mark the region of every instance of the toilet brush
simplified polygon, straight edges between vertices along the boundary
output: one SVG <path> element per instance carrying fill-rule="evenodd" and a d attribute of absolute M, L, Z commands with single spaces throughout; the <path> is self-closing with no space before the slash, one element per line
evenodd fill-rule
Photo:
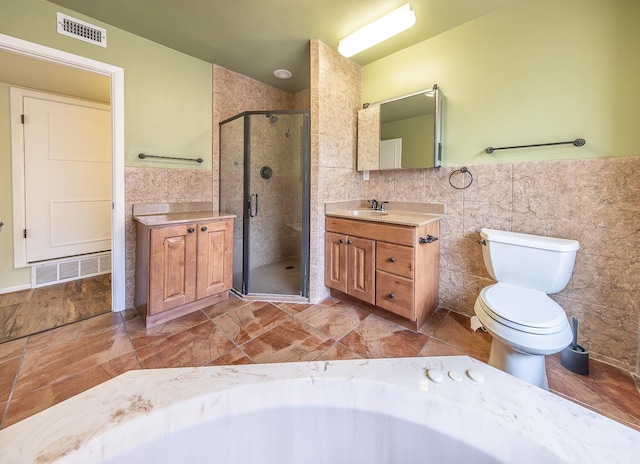
<path fill-rule="evenodd" d="M 589 355 L 588 350 L 577 344 L 578 324 L 578 319 L 573 316 L 572 321 L 573 336 L 572 343 L 565 349 L 561 353 L 561 363 L 564 367 L 573 372 L 582 375 L 589 375 Z"/>

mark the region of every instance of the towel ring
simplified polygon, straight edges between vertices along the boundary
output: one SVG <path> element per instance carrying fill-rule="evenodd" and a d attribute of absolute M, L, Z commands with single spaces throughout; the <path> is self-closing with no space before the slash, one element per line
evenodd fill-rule
<path fill-rule="evenodd" d="M 467 167 L 463 167 L 461 168 L 453 171 L 449 176 L 449 184 L 455 189 L 459 189 L 459 190 L 468 188 L 473 182 L 473 176 L 471 172 L 469 171 Z M 469 174 L 470 178 L 468 184 L 461 186 L 457 186 L 453 184 L 451 179 L 454 174 L 459 172 L 463 174 Z"/>

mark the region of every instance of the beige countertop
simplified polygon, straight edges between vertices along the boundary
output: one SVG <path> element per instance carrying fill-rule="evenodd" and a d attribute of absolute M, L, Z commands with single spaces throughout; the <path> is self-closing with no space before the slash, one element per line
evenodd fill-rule
<path fill-rule="evenodd" d="M 422 203 L 400 202 L 389 202 L 385 204 L 385 211 L 380 211 L 372 210 L 366 200 L 351 200 L 347 201 L 342 201 L 325 203 L 325 215 L 331 217 L 336 217 L 382 223 L 397 224 L 411 226 L 422 226 L 442 219 L 445 214 L 445 205 L 441 203 Z"/>
<path fill-rule="evenodd" d="M 139 204 L 133 205 L 133 219 L 145 225 L 150 226 L 166 225 L 217 220 L 230 219 L 235 218 L 235 215 L 222 212 L 214 212 L 213 207 L 211 202 L 191 202 L 187 203 L 147 204 Z"/>

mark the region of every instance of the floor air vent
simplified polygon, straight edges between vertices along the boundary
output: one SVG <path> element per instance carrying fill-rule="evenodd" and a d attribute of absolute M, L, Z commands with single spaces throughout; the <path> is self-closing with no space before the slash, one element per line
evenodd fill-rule
<path fill-rule="evenodd" d="M 56 14 L 57 22 L 57 32 L 63 35 L 76 38 L 80 40 L 107 48 L 106 38 L 106 29 L 81 21 L 59 12 Z"/>
<path fill-rule="evenodd" d="M 88 277 L 111 272 L 111 256 L 110 251 L 106 253 L 84 256 L 58 262 L 36 265 L 31 268 L 32 272 L 32 276 L 31 283 L 33 288 L 41 287 L 58 283 L 76 280 Z"/>

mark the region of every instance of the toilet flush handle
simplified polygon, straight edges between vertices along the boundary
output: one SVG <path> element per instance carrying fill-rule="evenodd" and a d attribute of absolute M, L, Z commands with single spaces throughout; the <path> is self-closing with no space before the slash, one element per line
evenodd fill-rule
<path fill-rule="evenodd" d="M 477 243 L 481 245 L 486 246 L 487 244 L 486 240 L 484 239 L 480 240 L 477 240 Z"/>

